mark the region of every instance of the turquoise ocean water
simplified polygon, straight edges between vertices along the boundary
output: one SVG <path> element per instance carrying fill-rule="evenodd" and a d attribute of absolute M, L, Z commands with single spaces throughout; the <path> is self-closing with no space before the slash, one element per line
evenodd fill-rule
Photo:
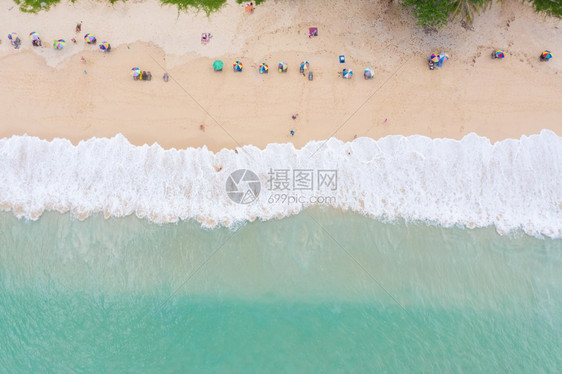
<path fill-rule="evenodd" d="M 401 222 L 389 223 L 331 209 L 309 209 L 296 216 L 264 222 L 253 222 L 231 229 L 204 230 L 195 222 L 159 225 L 133 217 L 108 220 L 97 214 L 81 222 L 68 214 L 46 213 L 37 221 L 19 220 L 9 213 L 0 213 L 0 373 L 83 373 L 234 372 L 246 373 L 367 372 L 390 372 L 553 373 L 562 371 L 562 240 L 538 239 L 516 232 L 502 237 L 492 228 L 470 230 Z"/>

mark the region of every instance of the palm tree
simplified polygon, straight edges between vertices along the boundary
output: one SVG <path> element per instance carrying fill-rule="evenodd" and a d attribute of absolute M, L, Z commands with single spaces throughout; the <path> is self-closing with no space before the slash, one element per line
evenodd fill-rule
<path fill-rule="evenodd" d="M 452 20 L 460 16 L 460 20 L 469 24 L 473 23 L 474 13 L 479 14 L 479 10 L 484 10 L 491 6 L 492 0 L 451 0 L 450 5 L 452 10 L 451 15 Z"/>

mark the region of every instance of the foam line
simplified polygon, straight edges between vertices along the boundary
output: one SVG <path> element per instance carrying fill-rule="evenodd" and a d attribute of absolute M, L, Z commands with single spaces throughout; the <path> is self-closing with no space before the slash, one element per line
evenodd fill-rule
<path fill-rule="evenodd" d="M 297 213 L 311 204 L 311 198 L 330 196 L 329 205 L 379 218 L 430 221 L 444 226 L 461 225 L 471 228 L 494 225 L 500 234 L 518 229 L 535 236 L 562 237 L 562 137 L 544 129 L 540 134 L 492 143 L 486 138 L 471 133 L 459 141 L 450 139 L 432 139 L 422 136 L 388 136 L 376 141 L 368 138 L 361 138 L 348 143 L 331 138 L 318 152 L 314 153 L 323 142 L 312 141 L 298 151 L 292 144 L 270 144 L 263 151 L 251 145 L 237 151 L 225 149 L 215 154 L 205 148 L 177 150 L 165 150 L 158 145 L 133 146 L 121 134 L 111 138 L 93 138 L 74 146 L 69 140 L 57 139 L 49 142 L 35 137 L 22 136 L 0 139 L 0 208 L 14 213 L 17 217 L 35 220 L 46 210 L 73 212 L 80 220 L 101 211 L 107 217 L 121 217 L 133 214 L 160 223 L 191 219 L 198 220 L 205 227 L 228 226 L 257 219 L 267 220 Z M 337 187 L 334 191 L 316 188 L 311 191 L 268 191 L 268 172 L 272 170 L 337 170 Z M 225 190 L 228 175 L 238 169 L 250 169 L 260 177 L 261 191 L 258 199 L 251 204 L 237 204 L 230 199 Z M 284 194 L 300 197 L 300 203 L 272 202 L 272 196 Z"/>

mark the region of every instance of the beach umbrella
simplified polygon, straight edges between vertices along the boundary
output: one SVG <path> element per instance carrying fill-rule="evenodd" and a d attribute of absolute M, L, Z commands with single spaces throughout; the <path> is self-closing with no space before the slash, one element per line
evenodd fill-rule
<path fill-rule="evenodd" d="M 215 71 L 222 71 L 224 65 L 223 61 L 219 60 L 215 60 L 213 64 L 213 67 Z"/>
<path fill-rule="evenodd" d="M 236 61 L 233 65 L 233 70 L 236 71 L 241 72 L 243 68 L 243 66 L 242 62 L 238 61 Z"/>
<path fill-rule="evenodd" d="M 443 52 L 439 54 L 439 60 L 441 61 L 445 61 L 449 60 L 449 55 L 446 53 Z"/>
<path fill-rule="evenodd" d="M 505 56 L 504 51 L 501 49 L 499 49 L 495 51 L 495 57 L 501 59 L 503 59 Z"/>
<path fill-rule="evenodd" d="M 301 70 L 305 70 L 309 69 L 309 62 L 307 61 L 303 61 L 302 63 L 301 61 L 300 68 Z"/>
<path fill-rule="evenodd" d="M 131 75 L 134 77 L 136 77 L 140 75 L 140 68 L 136 67 L 133 67 L 131 70 Z"/>
<path fill-rule="evenodd" d="M 35 40 L 40 40 L 40 38 L 37 32 L 34 31 L 29 34 L 30 38 L 33 42 Z"/>
<path fill-rule="evenodd" d="M 351 69 L 343 69 L 343 78 L 346 79 L 351 79 L 353 75 L 353 73 Z"/>
<path fill-rule="evenodd" d="M 280 62 L 278 65 L 278 71 L 281 72 L 286 72 L 288 68 L 288 66 L 286 62 Z"/>
<path fill-rule="evenodd" d="M 259 73 L 261 74 L 268 73 L 268 69 L 269 69 L 268 65 L 264 62 L 263 63 L 259 65 Z"/>
<path fill-rule="evenodd" d="M 13 33 L 9 33 L 8 35 L 8 39 L 11 40 L 16 40 L 18 38 L 18 34 L 14 32 Z"/>
<path fill-rule="evenodd" d="M 88 33 L 84 36 L 84 40 L 89 44 L 95 43 L 96 38 L 95 37 L 93 34 L 89 33 Z"/>
<path fill-rule="evenodd" d="M 374 72 L 372 68 L 369 67 L 365 69 L 364 74 L 365 79 L 372 79 L 374 76 Z"/>
<path fill-rule="evenodd" d="M 65 40 L 61 39 L 57 40 L 55 40 L 54 43 L 53 47 L 56 49 L 60 50 L 61 49 L 65 46 L 66 42 Z"/>
<path fill-rule="evenodd" d="M 429 59 L 430 61 L 436 63 L 434 62 L 438 62 L 440 58 L 438 58 L 440 57 L 434 54 L 431 54 L 430 58 Z"/>
<path fill-rule="evenodd" d="M 543 54 L 541 54 L 544 59 L 548 60 L 552 58 L 552 55 L 550 51 L 548 50 L 546 50 L 541 53 Z"/>
<path fill-rule="evenodd" d="M 103 42 L 99 44 L 100 51 L 101 50 L 106 52 L 109 47 L 109 43 L 105 41 L 103 41 Z"/>

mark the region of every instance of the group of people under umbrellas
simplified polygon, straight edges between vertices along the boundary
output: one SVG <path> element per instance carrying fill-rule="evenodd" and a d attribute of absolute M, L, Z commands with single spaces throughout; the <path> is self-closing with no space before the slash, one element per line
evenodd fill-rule
<path fill-rule="evenodd" d="M 428 61 L 430 70 L 434 70 L 435 67 L 441 67 L 443 62 L 449 59 L 449 56 L 443 52 L 438 55 L 434 54 L 431 55 Z M 495 49 L 491 54 L 492 59 L 502 59 L 505 57 L 505 53 L 503 49 Z M 541 61 L 549 61 L 552 57 L 552 53 L 548 50 L 546 50 L 541 53 L 540 58 Z"/>
<path fill-rule="evenodd" d="M 32 31 L 29 35 L 30 38 L 34 47 L 42 47 L 42 43 L 41 39 L 39 35 L 36 31 Z M 19 49 L 21 41 L 17 33 L 13 32 L 13 33 L 8 34 L 8 38 L 15 49 Z M 95 36 L 91 33 L 87 33 L 84 37 L 85 42 L 88 44 L 96 44 L 97 40 Z M 63 48 L 66 44 L 66 41 L 63 39 L 59 39 L 54 41 L 53 48 L 59 50 Z M 111 51 L 111 46 L 108 42 L 104 41 L 99 44 L 100 51 L 109 52 Z M 76 31 L 77 33 L 81 32 L 81 22 L 76 25 Z M 72 38 L 72 42 L 76 43 L 76 39 Z"/>

